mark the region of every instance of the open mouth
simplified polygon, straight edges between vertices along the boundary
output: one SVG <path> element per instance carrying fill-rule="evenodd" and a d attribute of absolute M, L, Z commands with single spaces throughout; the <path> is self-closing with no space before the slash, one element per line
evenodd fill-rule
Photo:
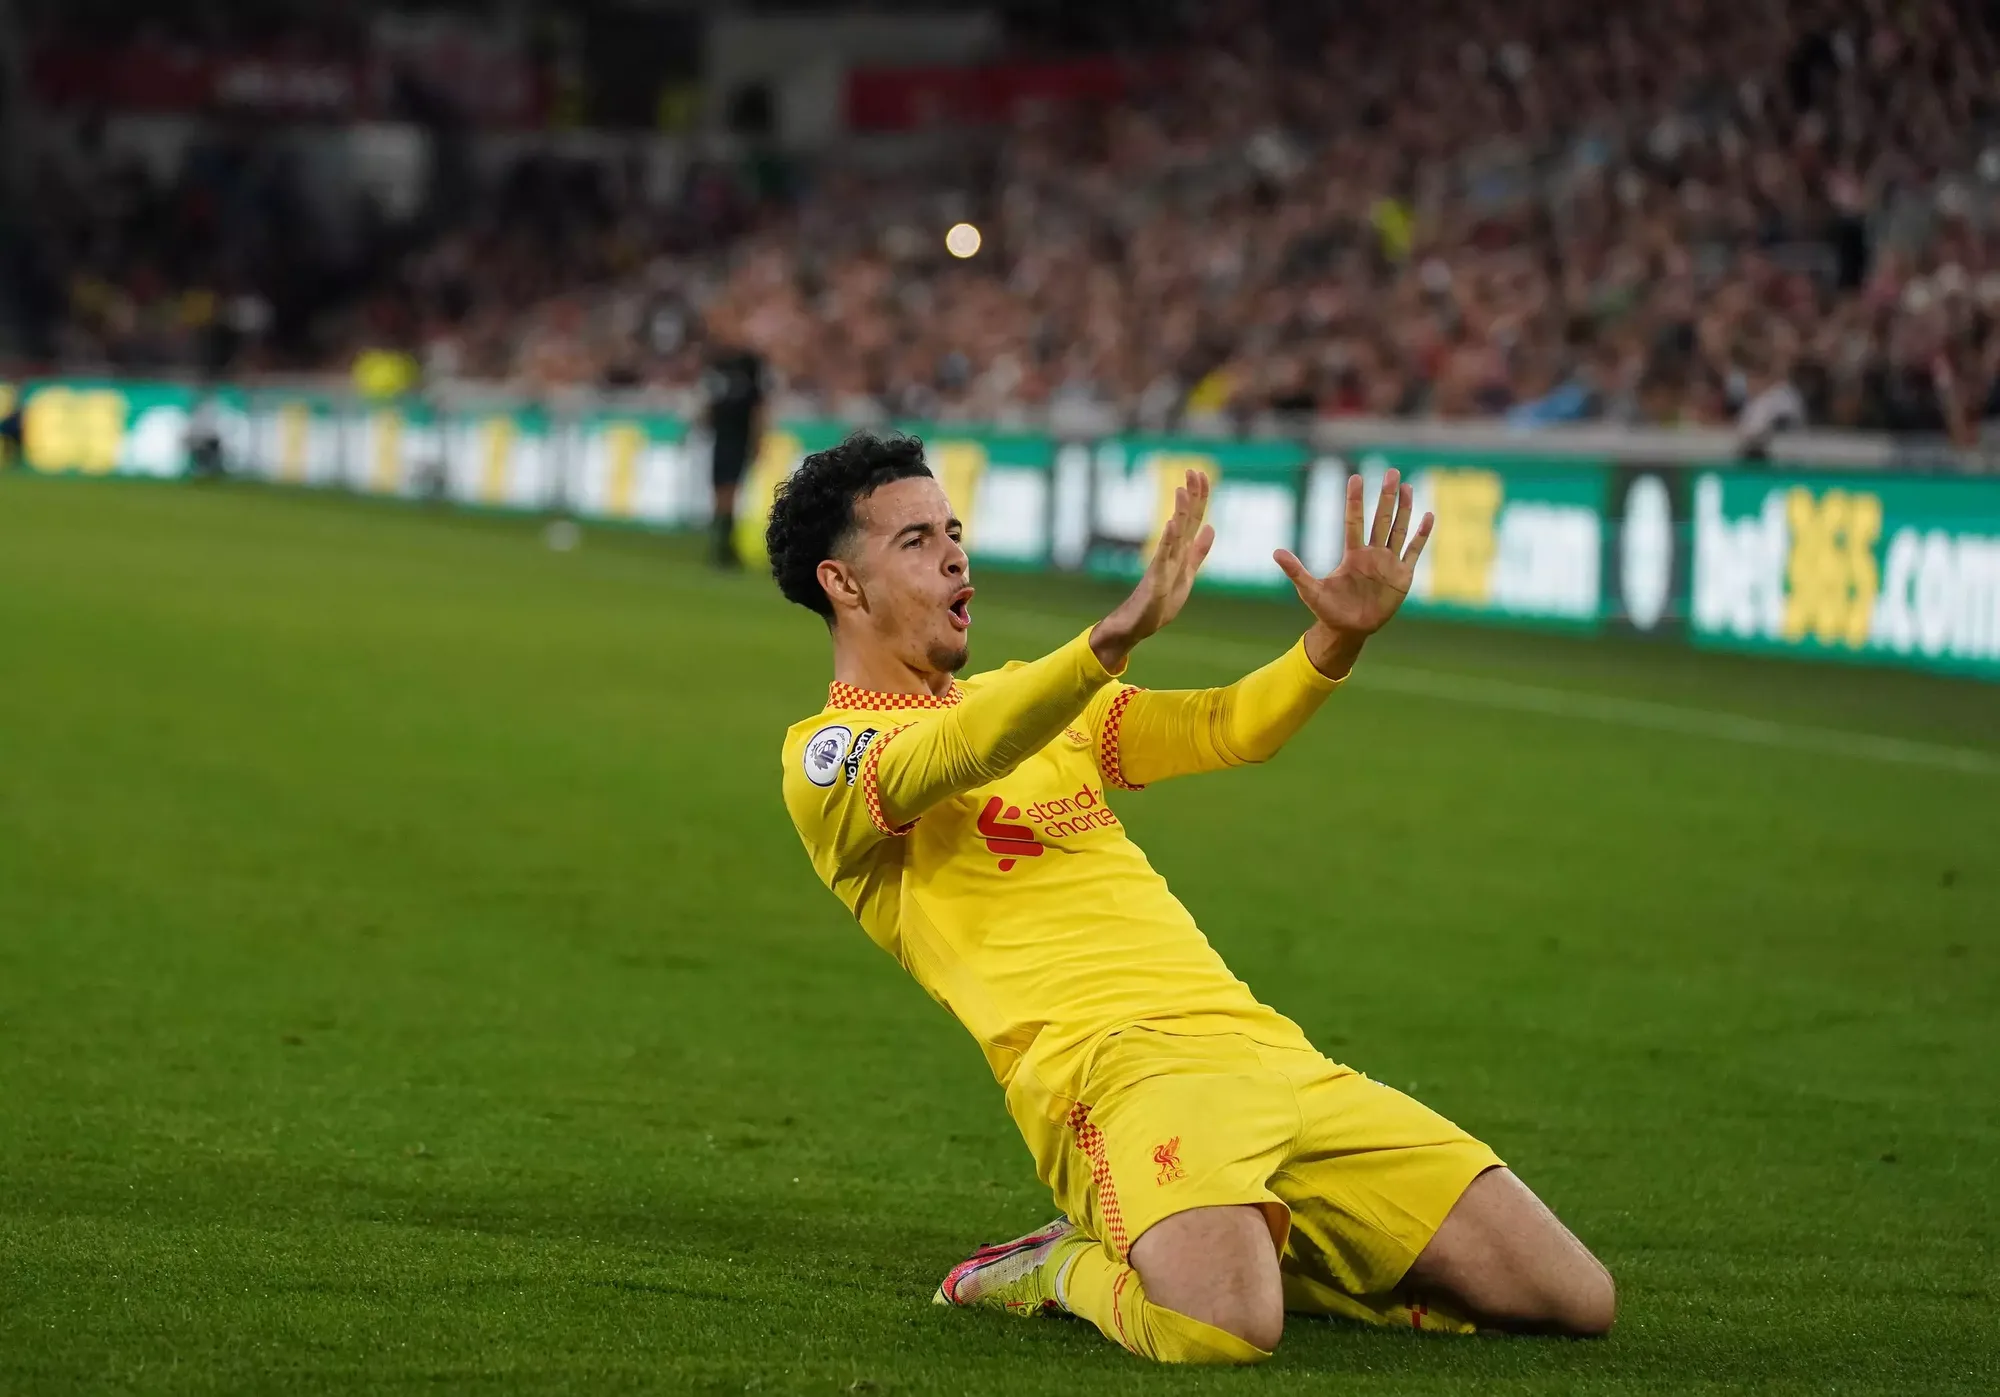
<path fill-rule="evenodd" d="M 975 591 L 969 586 L 956 593 L 949 603 L 947 609 L 954 627 L 962 631 L 970 628 L 971 622 L 969 603 Z"/>

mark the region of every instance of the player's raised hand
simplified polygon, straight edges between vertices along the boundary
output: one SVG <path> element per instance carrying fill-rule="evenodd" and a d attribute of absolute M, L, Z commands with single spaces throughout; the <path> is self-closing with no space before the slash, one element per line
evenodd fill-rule
<path fill-rule="evenodd" d="M 1091 646 L 1108 669 L 1118 672 L 1133 647 L 1171 622 L 1183 608 L 1196 576 L 1213 543 L 1215 530 L 1204 521 L 1212 487 L 1206 475 L 1189 469 L 1182 485 L 1176 488 L 1173 511 L 1163 527 L 1152 557 L 1136 588 L 1091 634 Z"/>
<path fill-rule="evenodd" d="M 1357 474 L 1348 477 L 1346 501 L 1346 545 L 1341 563 L 1326 578 L 1315 577 L 1293 553 L 1280 549 L 1273 556 L 1319 624 L 1354 646 L 1386 624 L 1396 613 L 1409 592 L 1416 566 L 1434 525 L 1434 516 L 1427 511 L 1411 533 L 1414 493 L 1393 468 L 1385 474 L 1373 522 L 1364 538 L 1363 482 Z"/>

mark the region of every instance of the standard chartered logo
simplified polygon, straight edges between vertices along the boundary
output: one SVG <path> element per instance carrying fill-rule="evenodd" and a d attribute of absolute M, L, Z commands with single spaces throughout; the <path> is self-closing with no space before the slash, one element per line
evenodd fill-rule
<path fill-rule="evenodd" d="M 1693 619 L 1698 633 L 1792 646 L 1859 651 L 1872 649 L 1945 661 L 2000 661 L 2000 538 L 1935 524 L 1885 522 L 1884 498 L 1876 491 L 1801 485 L 1765 485 L 1750 511 L 1731 513 L 1722 478 L 1707 474 L 1696 484 Z"/>

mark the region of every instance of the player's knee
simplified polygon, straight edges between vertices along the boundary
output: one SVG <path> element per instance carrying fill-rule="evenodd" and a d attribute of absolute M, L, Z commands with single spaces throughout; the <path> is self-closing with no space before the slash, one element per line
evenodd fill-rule
<path fill-rule="evenodd" d="M 1284 1314 L 1281 1302 L 1278 1306 L 1261 1308 L 1253 1312 L 1246 1312 L 1231 1331 L 1244 1341 L 1267 1356 L 1276 1350 L 1283 1337 L 1284 1327 Z"/>
<path fill-rule="evenodd" d="M 1546 1331 L 1579 1338 L 1596 1338 L 1608 1335 L 1616 1320 L 1616 1289 L 1610 1273 L 1592 1257 L 1589 1266 L 1564 1279 L 1560 1285 L 1543 1290 L 1536 1326 Z"/>
<path fill-rule="evenodd" d="M 1234 1205 L 1190 1210 L 1165 1219 L 1143 1233 L 1131 1249 L 1131 1258 L 1153 1304 L 1188 1321 L 1190 1362 L 1254 1362 L 1274 1349 L 1282 1336 L 1284 1315 L 1282 1279 L 1266 1213 L 1254 1205 Z"/>
<path fill-rule="evenodd" d="M 1594 1263 L 1587 1273 L 1573 1284 L 1562 1305 L 1559 1319 L 1566 1331 L 1578 1337 L 1596 1338 L 1610 1334 L 1616 1319 L 1616 1286 L 1610 1274 L 1600 1263 Z"/>
<path fill-rule="evenodd" d="M 1214 1346 L 1228 1356 L 1221 1361 L 1259 1361 L 1276 1349 L 1283 1335 L 1284 1314 L 1281 1300 L 1239 1292 L 1212 1298 L 1195 1307 L 1189 1317 L 1256 1351 L 1256 1356 L 1245 1355 L 1237 1344 L 1218 1343 Z"/>
<path fill-rule="evenodd" d="M 1228 1322 L 1221 1326 L 1247 1344 L 1267 1355 L 1277 1348 L 1283 1336 L 1284 1315 L 1281 1302 L 1277 1304 L 1247 1304 L 1228 1317 Z"/>

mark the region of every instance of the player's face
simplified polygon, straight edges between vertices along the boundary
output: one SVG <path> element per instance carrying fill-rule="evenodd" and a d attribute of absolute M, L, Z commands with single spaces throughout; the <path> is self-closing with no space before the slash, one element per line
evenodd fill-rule
<path fill-rule="evenodd" d="M 962 527 L 935 478 L 917 477 L 890 482 L 878 488 L 856 505 L 857 536 L 851 552 L 869 628 L 905 662 L 940 672 L 956 672 L 967 662 L 970 613 L 969 561 L 960 541 Z"/>

